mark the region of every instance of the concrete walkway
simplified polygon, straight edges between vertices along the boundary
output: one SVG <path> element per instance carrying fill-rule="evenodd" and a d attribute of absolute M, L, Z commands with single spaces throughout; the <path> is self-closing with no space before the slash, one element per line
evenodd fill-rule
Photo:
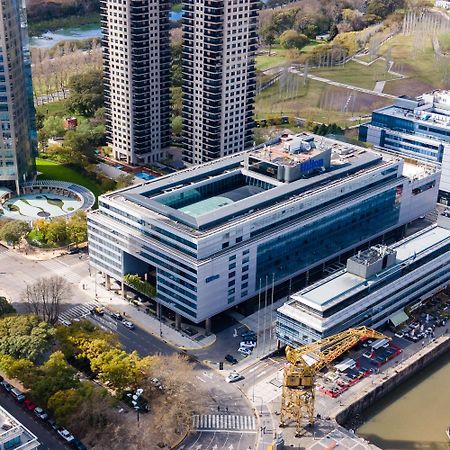
<path fill-rule="evenodd" d="M 91 296 L 93 302 L 97 302 L 111 311 L 120 313 L 133 323 L 154 336 L 160 338 L 166 343 L 180 350 L 198 350 L 210 346 L 215 342 L 216 337 L 213 333 L 208 336 L 198 336 L 189 337 L 184 333 L 169 326 L 163 321 L 159 321 L 156 317 L 145 312 L 146 307 L 140 306 L 135 306 L 123 298 L 120 294 L 120 290 L 107 290 L 103 284 L 99 284 L 104 280 L 97 274 L 97 283 L 95 283 L 94 276 L 90 276 L 81 280 L 79 284 L 80 288 L 89 296 Z"/>

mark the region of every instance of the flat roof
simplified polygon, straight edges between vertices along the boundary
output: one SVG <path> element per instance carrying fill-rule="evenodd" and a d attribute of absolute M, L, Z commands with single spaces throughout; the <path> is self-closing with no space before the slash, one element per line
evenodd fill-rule
<path fill-rule="evenodd" d="M 282 182 L 269 176 L 245 169 L 244 164 L 246 155 L 251 151 L 242 152 L 146 182 L 138 186 L 126 188 L 103 196 L 99 200 L 107 199 L 124 204 L 124 208 L 138 208 L 141 215 L 147 212 L 149 217 L 163 217 L 167 223 L 189 232 L 208 230 L 260 211 L 267 210 L 300 195 L 305 196 L 328 188 L 327 186 L 377 167 L 388 166 L 401 161 L 398 157 L 391 155 L 385 156 L 361 147 L 317 136 L 322 146 L 328 145 L 333 152 L 330 168 L 324 172 L 320 171 L 309 176 L 287 183 Z M 252 186 L 252 189 L 237 191 L 233 189 L 217 192 L 207 190 L 213 185 L 235 175 L 249 179 L 245 186 Z M 182 199 L 192 195 L 192 201 L 180 202 L 178 206 L 169 199 L 177 194 Z M 262 189 L 253 189 L 256 185 Z"/>
<path fill-rule="evenodd" d="M 431 226 L 414 234 L 400 242 L 389 247 L 397 251 L 395 265 L 389 267 L 383 271 L 368 279 L 363 278 L 350 273 L 344 269 L 309 287 L 292 295 L 291 300 L 286 303 L 285 306 L 295 307 L 297 302 L 299 307 L 304 304 L 321 311 L 325 310 L 373 284 L 375 284 L 381 279 L 382 275 L 390 273 L 409 260 L 411 261 L 417 258 L 421 258 L 425 252 L 435 246 L 445 242 L 450 241 L 450 230 L 436 225 Z"/>

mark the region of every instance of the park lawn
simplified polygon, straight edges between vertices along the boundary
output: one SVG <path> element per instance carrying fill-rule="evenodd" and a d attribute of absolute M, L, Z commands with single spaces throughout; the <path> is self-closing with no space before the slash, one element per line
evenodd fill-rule
<path fill-rule="evenodd" d="M 291 117 L 300 117 L 307 120 L 328 123 L 337 123 L 340 127 L 345 127 L 359 123 L 350 118 L 357 116 L 369 115 L 373 110 L 389 104 L 389 99 L 382 98 L 375 96 L 328 85 L 311 79 L 305 87 L 302 77 L 291 74 L 281 89 L 279 81 L 259 94 L 256 100 L 256 119 L 258 120 L 287 115 Z"/>
<path fill-rule="evenodd" d="M 45 116 L 49 115 L 52 116 L 60 116 L 62 117 L 68 114 L 66 106 L 66 102 L 63 100 L 61 100 L 37 106 L 36 110 L 41 113 Z"/>
<path fill-rule="evenodd" d="M 440 60 L 436 59 L 432 45 L 431 38 L 425 37 L 419 41 L 419 45 L 414 46 L 412 36 L 398 34 L 381 46 L 380 53 L 385 54 L 388 48 L 391 47 L 391 55 L 395 63 L 393 70 L 408 76 L 409 79 L 416 80 L 422 84 L 425 83 L 431 87 L 436 89 L 449 87 L 449 83 L 444 81 L 448 73 L 449 63 L 448 59 L 444 58 Z M 402 82 L 394 82 L 397 84 Z M 409 94 L 407 91 L 403 93 Z"/>
<path fill-rule="evenodd" d="M 327 68 L 311 69 L 309 73 L 338 82 L 373 90 L 377 81 L 384 81 L 397 78 L 386 71 L 386 66 L 384 61 L 376 61 L 369 66 L 364 65 L 353 61 L 350 61 L 344 65 L 336 66 Z"/>
<path fill-rule="evenodd" d="M 271 54 L 269 57 L 267 54 L 261 55 L 256 56 L 256 70 L 266 70 L 270 68 L 282 65 L 288 63 L 288 59 L 287 56 L 288 50 L 283 48 L 280 46 L 273 46 L 271 50 Z M 268 51 L 268 47 L 263 49 Z"/>
<path fill-rule="evenodd" d="M 79 172 L 67 166 L 56 163 L 47 159 L 37 158 L 36 163 L 37 171 L 43 173 L 39 177 L 39 179 L 46 179 L 71 182 L 81 185 L 92 191 L 96 197 L 104 193 L 101 186 Z"/>

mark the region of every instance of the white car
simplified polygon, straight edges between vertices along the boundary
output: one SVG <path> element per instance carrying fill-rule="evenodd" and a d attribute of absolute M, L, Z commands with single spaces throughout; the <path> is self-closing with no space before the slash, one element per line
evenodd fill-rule
<path fill-rule="evenodd" d="M 68 442 L 70 442 L 75 439 L 74 438 L 74 437 L 67 429 L 63 428 L 59 428 L 57 431 L 60 436 L 65 440 Z"/>
<path fill-rule="evenodd" d="M 131 330 L 135 328 L 134 324 L 132 322 L 124 320 L 122 323 L 125 327 Z"/>
<path fill-rule="evenodd" d="M 252 352 L 252 350 L 250 348 L 246 347 L 240 347 L 238 350 L 238 352 L 245 355 L 246 356 L 250 355 Z"/>
<path fill-rule="evenodd" d="M 256 342 L 248 341 L 243 341 L 241 342 L 240 343 L 240 347 L 255 348 L 256 346 Z"/>
<path fill-rule="evenodd" d="M 243 376 L 237 372 L 236 371 L 232 371 L 226 378 L 226 382 L 230 383 L 239 381 L 239 380 L 243 379 Z"/>

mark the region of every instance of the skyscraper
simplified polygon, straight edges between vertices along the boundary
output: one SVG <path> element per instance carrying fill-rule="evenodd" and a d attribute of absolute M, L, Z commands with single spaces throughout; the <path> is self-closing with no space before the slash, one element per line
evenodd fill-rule
<path fill-rule="evenodd" d="M 251 146 L 253 141 L 253 119 L 256 84 L 256 75 L 254 62 L 257 46 L 258 0 L 183 0 L 183 51 L 182 64 L 183 86 L 183 134 L 184 158 L 187 162 L 198 164 L 241 151 Z"/>
<path fill-rule="evenodd" d="M 134 164 L 146 164 L 165 158 L 164 150 L 170 143 L 170 28 L 169 15 L 171 0 L 101 0 L 101 21 L 103 36 L 104 81 L 107 137 L 115 159 Z"/>
<path fill-rule="evenodd" d="M 4 186 L 19 192 L 21 183 L 32 178 L 35 172 L 34 147 L 35 132 L 34 125 L 34 110 L 32 100 L 31 71 L 27 36 L 26 31 L 26 14 L 22 3 L 17 0 L 3 0 L 0 5 L 1 18 L 0 23 L 0 185 Z"/>

